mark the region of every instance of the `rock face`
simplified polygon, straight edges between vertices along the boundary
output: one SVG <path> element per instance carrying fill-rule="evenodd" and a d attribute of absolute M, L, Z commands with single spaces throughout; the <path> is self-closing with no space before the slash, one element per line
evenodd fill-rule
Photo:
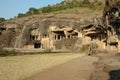
<path fill-rule="evenodd" d="M 89 80 L 119 80 L 120 78 L 119 74 L 120 76 L 120 53 L 117 54 L 114 52 L 109 53 L 111 52 L 107 53 L 102 53 L 99 55 L 95 55 L 100 58 L 99 59 L 98 61 L 94 63 L 96 69 L 94 70 L 91 76 L 91 79 Z"/>
<path fill-rule="evenodd" d="M 90 25 L 85 27 L 84 29 L 83 27 L 83 31 L 85 34 L 83 35 L 85 35 L 87 42 L 89 39 L 89 42 L 92 38 L 92 41 L 97 42 L 95 43 L 100 44 L 98 45 L 102 47 L 99 48 L 103 49 L 107 49 L 110 50 L 119 51 L 120 49 L 120 25 L 119 27 L 120 23 L 120 9 L 119 11 L 120 7 L 120 1 L 118 0 L 106 0 L 105 3 L 105 7 L 103 12 L 103 16 L 102 20 L 103 20 L 102 24 L 100 26 L 99 24 L 95 26 L 96 25 L 91 25 L 90 23 Z M 103 45 L 100 45 L 101 43 Z"/>
<path fill-rule="evenodd" d="M 109 49 L 110 51 L 110 49 L 115 50 L 116 47 L 117 51 L 120 50 L 120 1 L 118 0 L 105 0 L 105 7 L 103 13 L 103 22 L 105 26 L 104 26 L 106 29 L 106 44 Z M 97 51 L 102 54 L 98 54 L 95 56 L 99 57 L 99 61 L 94 64 L 96 67 L 96 68 L 91 76 L 91 79 L 89 80 L 120 80 L 120 64 L 119 66 L 120 62 L 120 53 L 114 52 L 101 52 Z"/>
<path fill-rule="evenodd" d="M 120 25 L 119 27 L 120 23 L 120 9 L 119 11 L 120 7 L 120 1 L 118 0 L 106 0 L 105 3 L 105 7 L 103 13 L 103 21 L 107 31 L 107 38 L 106 43 L 107 41 L 106 45 L 110 47 L 113 46 L 114 46 L 119 49 L 120 45 L 120 40 L 119 42 L 120 38 Z"/>
<path fill-rule="evenodd" d="M 27 18 L 23 18 L 15 20 L 7 21 L 0 27 L 1 31 L 0 29 L 1 34 L 0 37 L 0 42 L 5 42 L 0 44 L 4 45 L 4 47 L 21 48 L 47 48 L 60 49 L 66 46 L 67 43 L 68 44 L 71 45 L 68 47 L 71 48 L 70 46 L 74 46 L 75 40 L 74 43 L 73 43 L 69 44 L 70 42 L 71 41 L 67 41 L 67 39 L 73 41 L 75 39 L 72 38 L 75 38 L 76 41 L 77 39 L 77 38 L 82 37 L 82 33 L 81 32 L 82 26 L 84 26 L 88 24 L 96 23 L 98 22 L 98 18 L 86 20 L 80 19 L 68 19 L 50 18 L 45 18 L 41 19 L 36 17 L 34 18 L 27 17 L 29 18 Z M 64 40 L 66 40 L 66 44 L 65 44 L 61 45 L 61 47 L 60 48 L 58 44 L 62 42 Z M 10 35 L 7 35 L 8 34 Z M 6 38 L 3 38 L 4 37 Z"/>
<path fill-rule="evenodd" d="M 57 49 L 61 49 L 65 47 L 68 49 L 69 47 L 70 51 L 72 47 L 76 45 L 77 39 L 82 38 L 82 41 L 87 44 L 89 44 L 94 43 L 99 45 L 97 46 L 101 49 L 118 50 L 120 50 L 120 44 L 120 25 L 120 9 L 119 11 L 120 1 L 118 0 L 106 0 L 105 3 L 105 7 L 103 13 L 103 17 L 101 18 L 95 18 L 84 20 L 86 19 L 74 18 L 75 19 L 67 18 L 57 18 L 53 16 L 39 17 L 41 16 L 32 16 L 24 18 L 20 18 L 15 20 L 6 21 L 3 25 L 0 26 L 0 42 L 3 42 L 1 43 L 4 47 L 23 48 L 44 48 L 42 49 L 48 48 Z M 67 42 L 63 43 L 64 39 Z M 70 43 L 71 41 L 71 45 Z"/>

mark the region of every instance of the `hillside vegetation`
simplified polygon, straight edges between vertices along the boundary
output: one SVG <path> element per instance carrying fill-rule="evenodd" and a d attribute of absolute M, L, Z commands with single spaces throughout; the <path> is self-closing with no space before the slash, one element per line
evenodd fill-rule
<path fill-rule="evenodd" d="M 72 1 L 63 1 L 60 3 L 58 3 L 54 5 L 48 5 L 48 6 L 37 9 L 35 8 L 29 8 L 29 10 L 25 13 L 19 13 L 18 16 L 14 17 L 17 18 L 19 18 L 33 15 L 38 14 L 52 13 L 56 12 L 59 13 L 57 12 L 62 13 L 64 10 L 65 12 L 63 13 L 70 12 L 68 11 L 72 9 L 73 13 L 79 14 L 79 10 L 77 9 L 82 8 L 87 8 L 95 11 L 98 10 L 96 11 L 101 11 L 103 9 L 104 5 L 102 2 L 98 2 L 98 1 L 91 3 L 87 0 L 80 1 L 74 0 Z M 70 13 L 72 13 L 71 11 Z"/>

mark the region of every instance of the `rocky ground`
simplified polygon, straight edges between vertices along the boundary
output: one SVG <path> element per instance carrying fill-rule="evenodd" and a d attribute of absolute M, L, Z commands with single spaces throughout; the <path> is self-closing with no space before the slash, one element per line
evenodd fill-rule
<path fill-rule="evenodd" d="M 99 58 L 99 60 L 98 61 L 94 63 L 95 69 L 91 76 L 91 79 L 89 80 L 120 80 L 120 53 L 116 52 L 109 52 L 107 53 L 102 53 L 94 55 L 95 56 Z"/>

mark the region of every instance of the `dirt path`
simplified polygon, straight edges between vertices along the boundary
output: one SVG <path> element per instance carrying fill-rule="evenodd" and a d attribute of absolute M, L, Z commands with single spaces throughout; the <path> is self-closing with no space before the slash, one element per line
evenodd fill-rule
<path fill-rule="evenodd" d="M 30 77 L 24 80 L 89 80 L 90 75 L 93 71 L 94 67 L 92 64 L 94 64 L 92 63 L 98 60 L 97 58 L 88 56 L 86 55 L 85 55 L 81 57 L 73 60 L 67 63 L 63 64 L 59 66 L 57 66 L 51 69 L 45 70 L 45 71 L 38 74 Z"/>

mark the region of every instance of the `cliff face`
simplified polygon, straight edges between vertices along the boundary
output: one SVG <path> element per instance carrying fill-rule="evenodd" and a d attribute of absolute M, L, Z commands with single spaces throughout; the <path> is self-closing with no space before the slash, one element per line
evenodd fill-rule
<path fill-rule="evenodd" d="M 107 30 L 107 44 L 108 46 L 115 45 L 116 45 L 117 48 L 119 48 L 120 42 L 119 43 L 120 37 L 120 25 L 119 27 L 120 23 L 120 1 L 118 0 L 106 0 L 105 3 L 105 7 L 103 13 L 103 21 L 105 26 Z"/>
<path fill-rule="evenodd" d="M 97 10 L 86 8 L 76 8 L 72 9 L 69 9 L 46 14 L 34 15 L 22 18 L 20 18 L 12 20 L 5 21 L 0 27 L 0 43 L 1 41 L 0 45 L 5 46 L 3 47 L 21 48 L 46 48 L 50 47 L 54 48 L 56 46 L 57 49 L 59 47 L 58 42 L 65 44 L 62 41 L 64 40 L 60 40 L 56 41 L 56 39 L 63 39 L 67 42 L 67 40 L 63 38 L 70 38 L 69 40 L 74 40 L 73 38 L 77 36 L 77 37 L 82 34 L 81 33 L 82 27 L 86 26 L 90 24 L 102 24 L 101 16 L 102 10 L 95 9 Z M 53 31 L 49 29 L 55 28 Z M 73 46 L 74 44 L 70 45 Z M 67 44 L 69 43 L 65 43 Z M 63 46 L 65 46 L 64 44 Z M 68 41 L 69 42 L 71 41 Z M 61 47 L 62 49 L 62 46 Z"/>
<path fill-rule="evenodd" d="M 79 38 L 81 37 L 83 39 L 84 43 L 92 42 L 96 42 L 94 43 L 98 44 L 99 48 L 103 49 L 119 50 L 120 42 L 120 12 L 119 8 L 120 4 L 120 1 L 116 0 L 106 0 L 105 3 L 105 7 L 103 13 L 103 17 L 101 18 L 100 19 L 101 13 L 97 12 L 97 8 L 95 12 L 95 10 L 91 10 L 87 8 L 73 9 L 81 12 L 76 13 L 72 12 L 74 10 L 67 10 L 64 12 L 57 12 L 45 14 L 29 16 L 29 17 L 20 18 L 13 20 L 9 20 L 3 23 L 0 27 L 0 42 L 3 42 L 1 43 L 0 44 L 3 45 L 4 47 L 21 48 L 54 48 L 54 49 L 58 48 L 58 49 L 62 48 L 62 46 L 65 46 L 74 40 L 73 38 Z M 64 45 L 63 40 L 66 40 L 67 43 Z M 75 44 L 76 43 L 72 44 L 72 42 L 70 46 L 74 46 Z M 60 43 L 63 44 L 63 45 L 59 46 Z M 65 39 L 71 40 L 72 41 L 68 41 Z"/>
<path fill-rule="evenodd" d="M 68 19 L 62 18 L 64 19 L 60 18 L 53 18 L 47 17 L 47 18 L 31 17 L 26 17 L 28 18 L 23 18 L 15 20 L 7 21 L 5 22 L 3 26 L 1 26 L 1 29 L 3 28 L 6 30 L 1 30 L 1 36 L 0 37 L 1 37 L 0 40 L 1 40 L 0 42 L 5 42 L 0 44 L 4 44 L 5 47 L 11 47 L 20 48 L 24 46 L 25 45 L 29 44 L 33 44 L 36 42 L 32 41 L 31 42 L 30 36 L 31 38 L 31 31 L 35 29 L 39 29 L 39 33 L 42 38 L 45 35 L 49 35 L 49 26 L 57 26 L 58 28 L 71 27 L 79 31 L 81 31 L 81 28 L 86 25 L 100 22 L 101 21 L 100 18 L 94 18 L 86 20 L 87 19 Z M 2 37 L 4 36 L 5 38 Z M 10 35 L 7 35 L 8 34 Z"/>
<path fill-rule="evenodd" d="M 120 1 L 118 0 L 105 0 L 105 7 L 103 13 L 103 21 L 107 32 L 106 39 L 107 37 L 106 42 L 106 44 L 109 49 L 108 50 L 108 51 L 112 48 L 110 47 L 114 47 L 117 48 L 116 52 L 109 52 L 105 51 L 102 52 L 98 51 L 103 54 L 97 55 L 97 57 L 99 57 L 98 63 L 97 61 L 94 65 L 96 66 L 96 68 L 92 75 L 90 80 L 119 80 L 120 78 L 120 64 L 119 66 L 120 60 L 120 56 L 119 58 L 120 53 L 118 52 L 120 49 Z M 107 53 L 109 54 L 106 54 Z"/>

